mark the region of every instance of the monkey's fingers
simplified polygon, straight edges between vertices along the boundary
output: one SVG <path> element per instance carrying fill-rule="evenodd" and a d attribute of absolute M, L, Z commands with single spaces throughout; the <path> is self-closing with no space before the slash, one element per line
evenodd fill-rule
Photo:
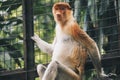
<path fill-rule="evenodd" d="M 30 38 L 35 41 L 36 41 L 40 39 L 38 35 L 36 34 Z"/>

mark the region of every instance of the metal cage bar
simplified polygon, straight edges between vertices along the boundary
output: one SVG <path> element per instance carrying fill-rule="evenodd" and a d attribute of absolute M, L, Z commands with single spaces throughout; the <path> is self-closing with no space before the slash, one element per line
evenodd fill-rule
<path fill-rule="evenodd" d="M 34 80 L 34 77 L 30 75 L 32 75 L 29 71 L 34 68 L 35 64 L 34 59 L 34 44 L 32 38 L 31 40 L 31 35 L 32 37 L 34 32 L 33 25 L 33 0 L 28 0 L 30 1 L 26 0 L 23 0 L 23 10 L 24 24 L 24 43 L 25 47 L 24 48 L 24 54 L 25 64 L 24 68 L 25 66 L 26 76 L 26 80 Z"/>

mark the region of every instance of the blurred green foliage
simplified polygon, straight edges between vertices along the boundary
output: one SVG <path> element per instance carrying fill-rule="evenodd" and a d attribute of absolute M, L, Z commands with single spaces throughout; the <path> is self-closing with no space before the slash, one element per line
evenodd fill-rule
<path fill-rule="evenodd" d="M 23 66 L 23 32 L 22 28 L 23 26 L 22 21 L 23 23 L 22 19 L 23 21 L 22 14 L 22 9 L 21 2 L 22 4 L 21 0 L 1 0 L 0 3 L 0 68 L 1 66 L 0 70 L 4 69 L 8 70 L 12 70 L 20 68 L 24 67 Z"/>

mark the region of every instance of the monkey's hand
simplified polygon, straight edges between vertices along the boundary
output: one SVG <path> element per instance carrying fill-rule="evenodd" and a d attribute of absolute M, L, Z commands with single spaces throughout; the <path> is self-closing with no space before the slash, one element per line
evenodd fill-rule
<path fill-rule="evenodd" d="M 42 51 L 51 55 L 52 55 L 53 49 L 52 45 L 48 43 L 43 40 L 36 34 L 30 38 L 35 41 L 37 45 Z"/>
<path fill-rule="evenodd" d="M 42 39 L 36 34 L 30 38 L 36 42 Z"/>

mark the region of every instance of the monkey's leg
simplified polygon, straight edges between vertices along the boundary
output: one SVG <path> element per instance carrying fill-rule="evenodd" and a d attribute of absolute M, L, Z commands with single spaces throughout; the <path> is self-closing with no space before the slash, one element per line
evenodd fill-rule
<path fill-rule="evenodd" d="M 72 70 L 64 65 L 59 63 L 60 62 L 54 61 L 50 62 L 50 63 L 47 68 L 43 77 L 42 80 L 80 80 L 79 75 L 77 74 Z"/>
<path fill-rule="evenodd" d="M 40 80 L 41 80 L 43 76 L 46 69 L 46 67 L 44 65 L 40 64 L 38 65 L 37 66 L 37 72 L 39 76 Z"/>

